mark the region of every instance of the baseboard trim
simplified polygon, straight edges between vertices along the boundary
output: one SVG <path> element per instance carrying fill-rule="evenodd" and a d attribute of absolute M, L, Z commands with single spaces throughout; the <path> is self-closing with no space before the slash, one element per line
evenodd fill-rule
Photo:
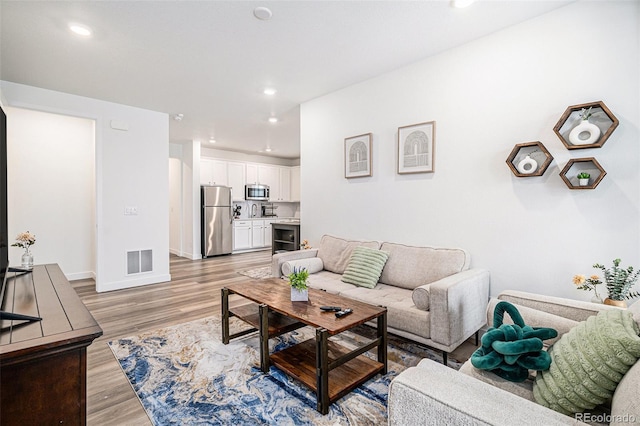
<path fill-rule="evenodd" d="M 127 280 L 115 282 L 105 283 L 96 283 L 96 292 L 104 292 L 117 290 L 136 287 L 153 284 L 161 283 L 171 281 L 171 274 L 166 274 L 164 275 L 159 275 L 149 276 L 142 278 L 138 278 Z"/>
<path fill-rule="evenodd" d="M 66 278 L 70 281 L 86 279 L 94 279 L 95 281 L 96 276 L 95 272 L 91 271 L 87 271 L 85 272 L 80 272 L 65 274 Z"/>

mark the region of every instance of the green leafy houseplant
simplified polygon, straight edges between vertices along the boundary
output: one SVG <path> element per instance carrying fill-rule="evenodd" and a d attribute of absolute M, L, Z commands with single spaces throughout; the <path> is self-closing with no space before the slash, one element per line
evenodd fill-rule
<path fill-rule="evenodd" d="M 308 288 L 307 284 L 307 280 L 309 275 L 308 269 L 302 267 L 298 268 L 294 267 L 292 272 L 288 276 L 290 286 L 295 289 L 302 291 Z"/>
<path fill-rule="evenodd" d="M 590 174 L 588 173 L 582 172 L 577 175 L 578 180 L 579 179 L 588 179 L 590 178 Z"/>
<path fill-rule="evenodd" d="M 640 297 L 640 293 L 631 290 L 637 281 L 640 273 L 640 270 L 634 272 L 634 268 L 631 266 L 625 269 L 620 267 L 621 260 L 616 258 L 613 262 L 613 267 L 608 269 L 604 266 L 600 264 L 595 263 L 592 267 L 601 269 L 603 273 L 609 299 L 620 301 L 633 298 Z"/>

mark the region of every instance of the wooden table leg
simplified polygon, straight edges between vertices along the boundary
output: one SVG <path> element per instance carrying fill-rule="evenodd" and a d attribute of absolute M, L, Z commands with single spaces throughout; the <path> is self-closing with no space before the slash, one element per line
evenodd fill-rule
<path fill-rule="evenodd" d="M 328 345 L 328 331 L 323 328 L 318 328 L 316 331 L 316 365 L 317 387 L 317 411 L 324 415 L 328 414 L 329 406 L 329 380 Z"/>
<path fill-rule="evenodd" d="M 222 341 L 224 345 L 228 344 L 230 339 L 229 336 L 229 290 L 226 288 L 221 288 L 221 293 L 222 304 L 221 302 L 222 310 Z"/>
<path fill-rule="evenodd" d="M 269 353 L 268 338 L 269 340 L 268 331 L 268 306 L 264 304 L 259 304 L 259 328 L 260 350 L 260 363 L 261 369 L 264 373 L 268 373 L 270 364 Z"/>
<path fill-rule="evenodd" d="M 387 374 L 387 313 L 386 311 L 377 318 L 377 336 L 382 340 L 378 346 L 378 361 L 384 364 L 382 374 Z"/>

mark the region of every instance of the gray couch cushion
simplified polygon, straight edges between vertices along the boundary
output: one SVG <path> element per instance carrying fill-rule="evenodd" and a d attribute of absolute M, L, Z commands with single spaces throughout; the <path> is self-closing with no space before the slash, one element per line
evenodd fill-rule
<path fill-rule="evenodd" d="M 470 261 L 468 253 L 461 249 L 450 249 L 426 247 L 416 247 L 399 244 L 384 242 L 380 249 L 390 254 L 380 278 L 381 283 L 387 284 L 412 290 L 419 286 L 430 283 L 468 269 Z"/>
<path fill-rule="evenodd" d="M 408 332 L 427 339 L 431 337 L 430 328 L 429 312 L 417 309 L 412 300 L 411 291 L 392 286 L 379 284 L 373 289 L 358 287 L 340 293 L 341 295 L 373 305 L 382 306 L 387 307 L 387 323 L 389 327 Z"/>
<path fill-rule="evenodd" d="M 630 424 L 624 421 L 624 419 L 635 419 L 635 421 L 640 421 L 640 404 L 638 404 L 638 396 L 640 393 L 640 362 L 636 362 L 634 366 L 626 373 L 618 385 L 614 394 L 612 402 L 611 411 L 612 418 L 620 420 L 611 422 L 611 424 Z"/>
<path fill-rule="evenodd" d="M 308 285 L 311 288 L 322 290 L 332 294 L 336 294 L 356 288 L 356 286 L 351 284 L 345 283 L 340 280 L 341 275 L 326 271 L 322 271 L 309 276 Z"/>
<path fill-rule="evenodd" d="M 322 259 L 325 270 L 339 274 L 343 274 L 346 268 L 354 248 L 358 246 L 362 246 L 376 249 L 380 249 L 380 244 L 376 241 L 358 241 L 342 239 L 328 235 L 324 235 L 321 240 L 317 256 Z"/>
<path fill-rule="evenodd" d="M 479 370 L 472 365 L 470 361 L 466 361 L 460 369 L 459 371 L 462 373 L 489 384 L 531 401 L 535 402 L 533 394 L 533 381 L 531 377 L 523 382 L 514 382 L 506 380 L 497 375 L 492 372 L 485 370 Z"/>

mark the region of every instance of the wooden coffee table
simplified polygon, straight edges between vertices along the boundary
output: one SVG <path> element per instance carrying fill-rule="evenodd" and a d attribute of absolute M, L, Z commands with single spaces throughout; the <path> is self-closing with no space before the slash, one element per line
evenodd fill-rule
<path fill-rule="evenodd" d="M 309 302 L 291 302 L 290 297 L 290 286 L 282 279 L 272 278 L 231 285 L 222 289 L 222 339 L 224 344 L 228 344 L 230 340 L 258 330 L 260 341 L 260 366 L 263 373 L 268 373 L 270 365 L 274 365 L 317 393 L 317 410 L 323 414 L 328 414 L 329 405 L 378 373 L 387 374 L 387 309 L 309 288 Z M 377 338 L 351 351 L 328 338 L 374 319 L 377 319 Z M 269 354 L 268 339 L 305 326 L 316 328 L 316 337 L 275 353 Z M 235 316 L 249 324 L 254 328 L 229 335 L 229 318 Z M 333 312 L 322 312 L 319 306 L 337 306 L 354 309 L 352 313 L 338 319 Z M 256 303 L 229 308 L 229 294 L 236 294 Z M 377 361 L 362 354 L 377 347 Z"/>

